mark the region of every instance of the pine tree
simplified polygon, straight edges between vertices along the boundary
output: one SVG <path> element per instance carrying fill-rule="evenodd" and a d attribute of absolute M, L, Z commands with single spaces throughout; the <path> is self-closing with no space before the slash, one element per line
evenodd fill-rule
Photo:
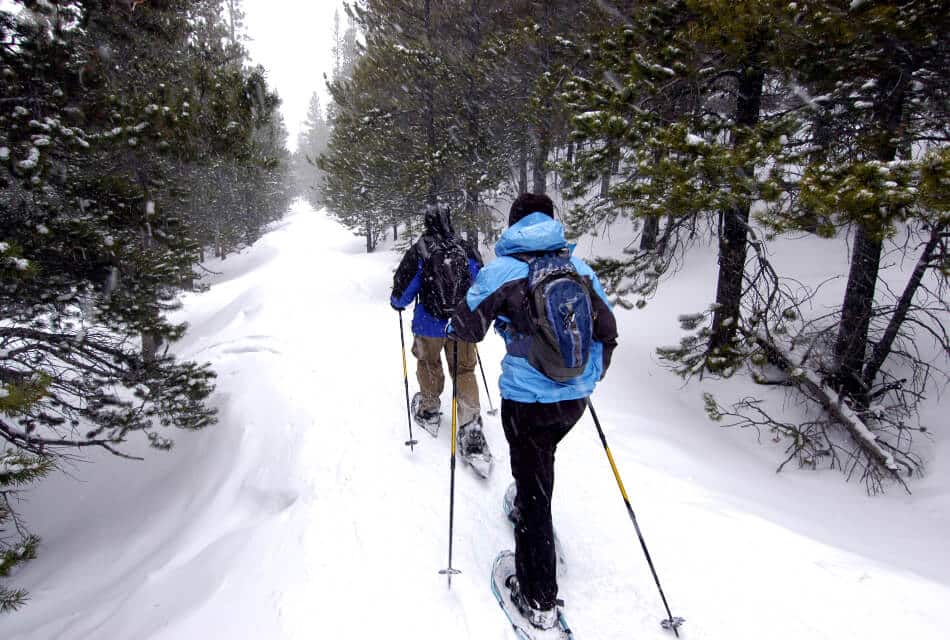
<path fill-rule="evenodd" d="M 0 8 L 0 40 L 17 45 L 0 47 L 0 309 L 0 438 L 5 444 L 0 451 L 0 577 L 35 553 L 36 539 L 24 529 L 7 499 L 15 490 L 49 472 L 60 454 L 98 447 L 123 456 L 126 442 L 139 436 L 159 450 L 173 446 L 172 429 L 197 430 L 215 422 L 215 411 L 206 404 L 215 377 L 207 366 L 178 360 L 162 346 L 181 338 L 186 327 L 169 321 L 166 312 L 178 305 L 176 293 L 193 279 L 207 217 L 193 205 L 203 197 L 220 202 L 228 186 L 198 184 L 216 171 L 232 175 L 231 185 L 245 184 L 241 214 L 222 222 L 229 233 L 236 228 L 248 243 L 287 201 L 273 195 L 282 192 L 285 132 L 276 116 L 277 97 L 268 91 L 262 70 L 245 67 L 241 44 L 226 38 L 221 3 L 216 0 L 149 2 L 131 6 L 97 2 L 17 0 L 20 17 Z M 25 594 L 5 587 L 0 592 L 0 608 L 21 604 Z"/>
<path fill-rule="evenodd" d="M 880 350 L 870 359 L 869 330 L 875 314 L 875 295 L 884 242 L 901 225 L 909 221 L 927 228 L 926 234 L 936 239 L 947 226 L 947 199 L 933 191 L 934 185 L 946 181 L 950 83 L 950 48 L 942 35 L 950 28 L 950 20 L 943 2 L 932 1 L 912 3 L 882 2 L 817 2 L 801 8 L 798 18 L 808 44 L 797 61 L 801 85 L 810 93 L 813 116 L 807 124 L 812 143 L 806 152 L 793 154 L 788 162 L 803 165 L 800 182 L 802 210 L 773 220 L 779 228 L 798 228 L 812 220 L 821 220 L 826 234 L 845 224 L 853 229 L 851 266 L 834 347 L 836 383 L 861 407 L 867 407 L 880 366 L 890 348 Z"/>
<path fill-rule="evenodd" d="M 295 181 L 297 191 L 305 197 L 316 207 L 322 206 L 322 191 L 323 175 L 317 164 L 317 160 L 326 152 L 330 134 L 329 125 L 318 93 L 314 92 L 311 97 L 306 118 L 302 130 L 298 136 L 297 148 L 293 160 Z"/>
<path fill-rule="evenodd" d="M 35 557 L 40 539 L 26 531 L 25 527 L 20 523 L 12 503 L 18 491 L 34 481 L 46 476 L 53 468 L 52 460 L 47 456 L 33 455 L 18 449 L 0 448 L 0 579 L 8 578 L 15 567 Z M 23 590 L 6 588 L 0 581 L 0 614 L 19 608 L 27 601 L 28 595 Z M 21 410 L 24 406 L 22 398 L 18 401 L 16 392 L 0 398 L 0 412 L 6 413 Z"/>
<path fill-rule="evenodd" d="M 423 204 L 456 192 L 457 150 L 452 136 L 456 130 L 457 93 L 453 91 L 447 63 L 439 53 L 437 34 L 446 23 L 448 6 L 429 0 L 374 0 L 356 8 L 354 18 L 366 41 L 365 51 L 357 60 L 350 77 L 333 82 L 330 88 L 334 103 L 331 140 L 320 166 L 327 174 L 324 193 L 328 207 L 346 223 L 366 237 L 368 250 L 373 250 L 380 235 L 394 220 L 421 211 Z"/>

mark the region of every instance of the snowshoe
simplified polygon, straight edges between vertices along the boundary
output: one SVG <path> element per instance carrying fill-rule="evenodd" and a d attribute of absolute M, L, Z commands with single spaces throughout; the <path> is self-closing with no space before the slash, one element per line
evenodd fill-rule
<path fill-rule="evenodd" d="M 503 551 L 497 557 L 494 563 L 491 576 L 491 586 L 492 592 L 506 616 L 519 640 L 573 640 L 574 638 L 559 605 L 549 612 L 539 612 L 537 616 L 529 609 L 529 615 L 541 622 L 552 624 L 552 628 L 544 629 L 538 628 L 521 611 L 513 600 L 512 586 L 516 586 L 514 553 L 510 551 Z M 521 594 L 515 591 L 515 597 Z"/>
<path fill-rule="evenodd" d="M 424 411 L 420 410 L 420 405 L 422 396 L 421 393 L 416 393 L 411 400 L 411 412 L 416 423 L 423 429 L 433 437 L 437 437 L 441 421 L 441 412 L 437 410 L 433 411 Z"/>
<path fill-rule="evenodd" d="M 457 436 L 457 444 L 460 457 L 466 463 L 482 478 L 487 478 L 493 467 L 493 459 L 482 429 L 482 421 L 480 416 L 476 416 L 473 420 L 459 428 Z"/>

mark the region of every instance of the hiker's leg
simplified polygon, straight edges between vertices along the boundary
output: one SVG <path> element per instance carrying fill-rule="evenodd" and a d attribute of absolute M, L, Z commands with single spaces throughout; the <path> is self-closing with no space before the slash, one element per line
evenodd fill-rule
<path fill-rule="evenodd" d="M 434 411 L 440 409 L 440 396 L 444 387 L 444 375 L 442 365 L 441 355 L 444 339 L 421 336 L 415 336 L 412 348 L 412 352 L 417 360 L 416 373 L 421 395 L 420 411 Z"/>
<path fill-rule="evenodd" d="M 554 606 L 557 594 L 556 563 L 551 506 L 554 484 L 554 463 L 557 444 L 580 418 L 586 406 L 586 400 L 576 400 L 547 404 L 534 403 L 528 404 L 502 399 L 502 422 L 509 445 L 512 471 L 517 489 L 515 505 L 519 514 L 519 520 L 515 528 L 516 558 L 516 569 L 522 592 L 531 604 L 540 609 L 549 609 Z"/>
<path fill-rule="evenodd" d="M 458 420 L 460 425 L 465 425 L 480 414 L 479 394 L 476 377 L 474 372 L 477 365 L 477 358 L 474 343 L 458 342 L 459 359 L 458 368 L 458 393 L 459 397 Z M 448 363 L 450 374 L 454 371 L 453 362 L 453 341 L 445 340 L 446 359 Z"/>

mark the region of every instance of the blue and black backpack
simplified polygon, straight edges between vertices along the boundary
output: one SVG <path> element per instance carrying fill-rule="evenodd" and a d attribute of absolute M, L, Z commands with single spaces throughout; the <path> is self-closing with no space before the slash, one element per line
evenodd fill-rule
<path fill-rule="evenodd" d="M 587 279 L 580 275 L 572 263 L 567 249 L 555 253 L 533 254 L 517 256 L 527 263 L 529 268 L 527 280 L 528 294 L 527 303 L 529 316 L 533 330 L 527 355 L 528 363 L 554 381 L 567 382 L 582 375 L 588 363 L 593 337 L 593 311 L 591 287 Z"/>

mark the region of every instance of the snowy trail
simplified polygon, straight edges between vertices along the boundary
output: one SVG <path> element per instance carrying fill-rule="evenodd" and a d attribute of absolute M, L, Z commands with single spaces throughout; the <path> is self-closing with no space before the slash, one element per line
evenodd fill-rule
<path fill-rule="evenodd" d="M 107 459 L 72 471 L 83 483 L 60 477 L 41 484 L 25 510 L 32 527 L 45 536 L 42 552 L 15 580 L 34 594 L 24 611 L 0 619 L 1 638 L 320 638 L 512 639 L 488 587 L 488 573 L 496 552 L 514 543 L 499 506 L 510 477 L 499 417 L 483 416 L 497 466 L 488 482 L 458 466 L 454 565 L 462 571 L 449 591 L 437 571 L 447 565 L 448 423 L 436 440 L 416 428 L 419 445 L 413 454 L 402 444 L 407 437 L 397 318 L 386 304 L 396 253 L 362 254 L 362 241 L 301 204 L 286 219 L 249 251 L 219 264 L 209 292 L 186 295 L 181 315 L 193 328 L 177 349 L 183 356 L 212 361 L 217 372 L 221 424 L 197 434 L 181 434 L 177 450 L 139 464 Z M 619 357 L 595 401 L 674 612 L 688 618 L 682 637 L 689 639 L 941 639 L 950 621 L 950 559 L 945 543 L 950 531 L 948 483 L 924 484 L 918 497 L 889 496 L 869 503 L 858 486 L 814 475 L 771 474 L 766 448 L 702 423 L 697 389 L 684 387 L 645 356 L 661 341 L 647 315 L 622 314 Z M 580 639 L 672 638 L 660 628 L 661 605 L 588 416 L 559 448 L 555 522 L 569 562 L 560 583 L 568 617 Z M 496 405 L 500 342 L 490 337 L 480 348 Z"/>

